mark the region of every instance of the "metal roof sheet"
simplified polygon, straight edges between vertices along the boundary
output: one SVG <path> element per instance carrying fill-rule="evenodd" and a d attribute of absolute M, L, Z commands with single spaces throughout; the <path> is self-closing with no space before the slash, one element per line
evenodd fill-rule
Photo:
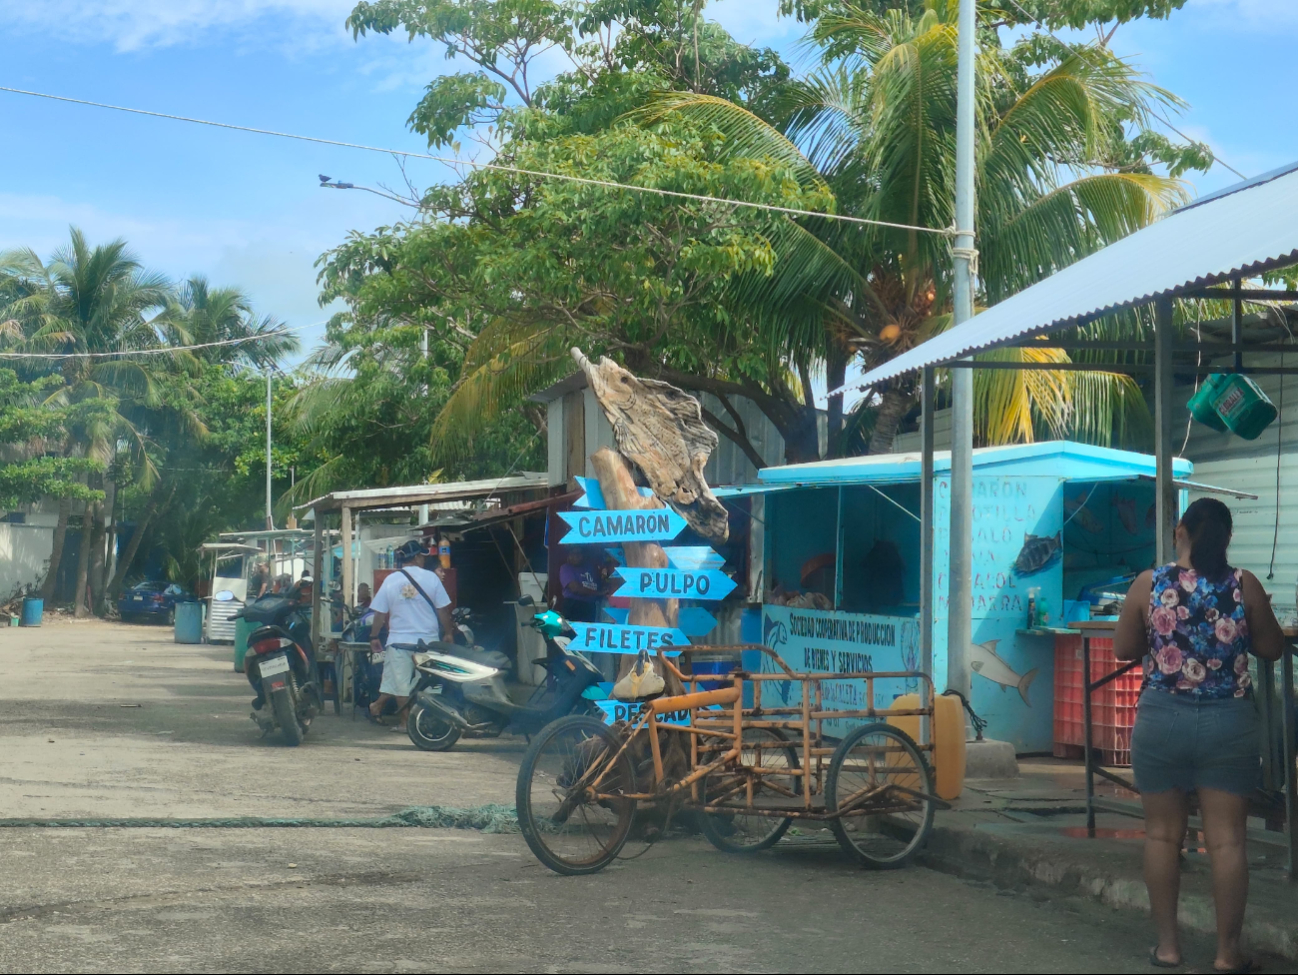
<path fill-rule="evenodd" d="M 295 507 L 331 511 L 346 507 L 354 509 L 369 509 L 385 507 L 413 507 L 422 504 L 476 498 L 484 498 L 521 491 L 545 491 L 548 486 L 548 475 L 544 473 L 523 473 L 501 478 L 334 492 Z"/>
<path fill-rule="evenodd" d="M 1208 285 L 1288 263 L 1298 263 L 1298 163 L 1236 185 L 1175 210 L 1156 222 L 1077 262 L 865 374 L 844 388 L 865 388 L 906 373 L 954 359 L 1015 339 L 1081 323 L 1120 309 L 1143 304 L 1185 287 Z"/>

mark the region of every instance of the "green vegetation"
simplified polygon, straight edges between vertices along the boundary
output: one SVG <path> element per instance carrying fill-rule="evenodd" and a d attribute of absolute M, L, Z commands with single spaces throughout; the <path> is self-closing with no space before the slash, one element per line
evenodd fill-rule
<path fill-rule="evenodd" d="M 323 259 L 322 282 L 351 307 L 330 332 L 333 359 L 405 328 L 439 346 L 450 394 L 430 431 L 429 462 L 449 465 L 475 453 L 489 422 L 518 415 L 526 395 L 571 371 L 568 347 L 614 356 L 636 371 L 722 398 L 749 397 L 782 433 L 789 462 L 820 457 L 812 389 L 817 377 L 837 388 L 853 361 L 865 367 L 903 351 L 949 324 L 950 252 L 944 235 L 797 216 L 495 170 L 474 170 L 455 185 L 431 187 L 417 202 L 422 214 L 408 223 L 354 236 Z M 509 167 L 938 229 L 951 227 L 954 195 L 955 3 L 945 0 L 787 1 L 783 11 L 805 22 L 815 67 L 798 78 L 774 51 L 747 48 L 703 16 L 704 4 L 679 0 L 599 0 L 581 5 L 549 0 L 383 0 L 358 4 L 348 22 L 357 35 L 401 31 L 475 64 L 478 70 L 435 79 L 409 121 L 433 145 L 455 145 L 468 132 Z M 1175 143 L 1155 130 L 1155 117 L 1180 109 L 1175 96 L 1150 84 L 1106 46 L 1117 25 L 1137 17 L 1166 17 L 1180 0 L 1075 0 L 1046 4 L 992 0 L 982 5 L 978 111 L 980 302 L 992 303 L 1153 220 L 1185 197 L 1179 176 L 1212 165 L 1206 146 Z M 979 437 L 985 443 L 1067 435 L 1100 443 L 1140 441 L 1149 425 L 1140 388 L 1123 375 L 1060 372 L 985 372 L 978 377 Z M 846 417 L 840 396 L 829 401 L 830 454 L 885 450 L 914 400 L 913 382 L 898 382 Z M 1096 40 L 1070 51 L 1032 25 L 1038 15 L 1050 26 L 1095 26 Z M 561 49 L 573 68 L 536 85 L 536 59 Z M 756 458 L 746 432 L 729 414 L 709 421 Z"/>

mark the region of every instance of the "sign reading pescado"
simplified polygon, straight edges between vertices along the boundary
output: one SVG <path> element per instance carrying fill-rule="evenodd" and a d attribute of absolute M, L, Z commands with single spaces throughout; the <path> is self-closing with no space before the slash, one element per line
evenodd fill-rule
<path fill-rule="evenodd" d="M 586 544 L 630 542 L 667 541 L 675 538 L 686 526 L 685 519 L 670 508 L 618 511 L 601 510 L 559 512 L 559 516 L 573 529 L 563 537 L 560 544 Z"/>
<path fill-rule="evenodd" d="M 594 651 L 627 654 L 637 654 L 641 650 L 662 650 L 670 655 L 679 654 L 679 649 L 670 650 L 690 645 L 686 635 L 679 628 L 625 625 L 602 623 L 574 623 L 573 626 L 577 633 L 571 644 L 573 648 L 582 651 Z"/>
<path fill-rule="evenodd" d="M 614 595 L 622 597 L 641 598 L 671 598 L 717 600 L 724 599 L 737 585 L 723 572 L 716 570 L 694 572 L 672 569 L 655 569 L 628 567 L 621 567 L 615 571 L 624 582 Z"/>

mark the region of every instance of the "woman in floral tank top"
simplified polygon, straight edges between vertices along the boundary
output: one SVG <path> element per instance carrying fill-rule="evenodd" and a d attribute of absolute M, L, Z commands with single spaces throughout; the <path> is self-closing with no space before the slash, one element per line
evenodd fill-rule
<path fill-rule="evenodd" d="M 1239 946 L 1249 882 L 1245 842 L 1249 798 L 1261 784 L 1259 728 L 1249 671 L 1249 653 L 1271 661 L 1279 658 L 1287 643 L 1264 590 L 1253 573 L 1229 566 L 1226 556 L 1232 530 L 1231 511 L 1216 499 L 1200 499 L 1188 507 L 1175 531 L 1177 561 L 1143 573 L 1131 584 L 1114 637 L 1115 655 L 1121 660 L 1144 660 L 1145 679 L 1132 738 L 1132 768 L 1145 811 L 1145 878 L 1159 938 L 1148 959 L 1156 967 L 1178 967 L 1182 963 L 1177 924 L 1180 854 L 1186 832 L 1190 793 L 1197 795 L 1212 866 L 1217 903 L 1218 945 L 1215 972 L 1256 971 Z"/>

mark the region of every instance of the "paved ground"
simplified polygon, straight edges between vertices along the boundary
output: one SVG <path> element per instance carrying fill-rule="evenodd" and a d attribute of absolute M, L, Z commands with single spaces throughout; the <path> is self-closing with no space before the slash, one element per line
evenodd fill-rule
<path fill-rule="evenodd" d="M 0 829 L 0 971 L 235 971 L 584 972 L 588 971 L 1147 972 L 1145 918 L 1079 901 L 1047 901 L 979 886 L 921 868 L 872 875 L 849 867 L 816 835 L 800 835 L 753 859 L 728 857 L 693 839 L 670 840 L 593 878 L 559 878 L 538 865 L 518 836 L 418 829 Z M 368 816 L 415 804 L 509 802 L 520 742 L 477 742 L 442 756 L 418 753 L 405 739 L 348 719 L 321 717 L 302 748 L 291 751 L 260 740 L 247 715 L 248 692 L 220 649 L 176 646 L 166 630 L 92 623 L 0 632 L 0 816 L 243 815 Z M 1192 960 L 1209 964 L 1209 947 L 1195 940 Z"/>

